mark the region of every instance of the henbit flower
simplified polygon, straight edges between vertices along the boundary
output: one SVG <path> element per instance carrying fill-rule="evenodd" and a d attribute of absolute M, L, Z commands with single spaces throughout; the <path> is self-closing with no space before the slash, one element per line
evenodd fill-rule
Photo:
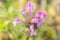
<path fill-rule="evenodd" d="M 29 1 L 27 4 L 27 7 L 29 11 L 31 18 L 33 16 L 33 12 L 35 9 L 35 8 Z"/>
<path fill-rule="evenodd" d="M 46 13 L 45 12 L 39 17 L 41 18 L 45 18 L 46 17 Z"/>
<path fill-rule="evenodd" d="M 34 24 L 30 25 L 30 36 L 34 36 L 32 35 L 36 36 L 37 33 L 34 29 L 34 25 L 32 25 Z"/>
<path fill-rule="evenodd" d="M 46 13 L 42 11 L 38 11 L 37 15 L 36 16 L 36 17 L 45 18 L 46 17 Z"/>
<path fill-rule="evenodd" d="M 38 23 L 38 18 L 33 18 L 31 22 L 32 23 Z"/>
<path fill-rule="evenodd" d="M 16 26 L 16 23 L 28 24 L 27 25 L 25 25 L 26 26 L 29 25 L 30 28 L 30 36 L 35 36 L 38 33 L 34 30 L 36 26 L 35 26 L 35 23 L 39 29 L 44 24 L 44 21 L 43 21 L 44 19 L 42 19 L 46 17 L 46 13 L 42 11 L 38 11 L 38 13 L 36 14 L 36 16 L 33 18 L 33 12 L 35 8 L 34 7 L 30 2 L 27 3 L 27 8 L 28 8 L 30 15 L 30 16 L 28 16 L 24 8 L 23 8 L 20 9 L 21 12 L 22 12 L 22 13 L 25 16 L 26 20 L 25 21 L 27 20 L 27 22 L 24 22 L 24 21 L 18 18 L 16 20 L 15 19 L 13 24 Z M 28 18 L 31 17 L 31 19 Z M 30 21 L 29 21 L 30 20 Z M 27 23 L 28 22 L 28 23 Z"/>
<path fill-rule="evenodd" d="M 19 18 L 17 18 L 13 21 L 16 22 L 21 22 Z"/>
<path fill-rule="evenodd" d="M 34 24 L 30 25 L 30 31 L 34 31 L 34 25 L 32 25 Z"/>
<path fill-rule="evenodd" d="M 26 12 L 25 8 L 21 7 L 23 8 L 19 9 L 19 13 L 21 10 L 22 14 L 26 17 L 27 20 L 28 18 L 28 16 Z"/>
<path fill-rule="evenodd" d="M 22 20 L 18 18 L 17 18 L 13 21 L 13 25 L 16 26 L 17 23 L 21 23 L 25 25 L 25 22 Z"/>
<path fill-rule="evenodd" d="M 37 27 L 39 28 L 44 25 L 44 21 L 40 20 L 42 21 L 38 22 Z"/>

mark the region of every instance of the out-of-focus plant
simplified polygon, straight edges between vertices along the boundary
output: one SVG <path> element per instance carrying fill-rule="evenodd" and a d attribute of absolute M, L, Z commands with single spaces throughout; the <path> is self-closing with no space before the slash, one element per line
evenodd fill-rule
<path fill-rule="evenodd" d="M 15 0 L 6 0 L 6 2 L 4 4 L 3 10 L 0 9 L 1 10 L 0 13 L 1 15 L 0 15 L 1 18 L 0 18 L 0 30 L 2 33 L 3 31 L 6 32 L 7 31 L 9 35 L 9 36 L 10 37 L 9 40 L 48 40 L 49 39 L 49 40 L 55 40 L 56 39 L 55 31 L 54 30 L 44 25 L 44 19 L 46 15 L 44 11 L 41 11 L 42 10 L 35 12 L 36 10 L 35 10 L 35 7 L 30 2 L 27 2 L 27 6 L 25 6 L 19 9 L 19 5 L 17 4 L 17 2 L 14 2 Z M 38 8 L 36 8 L 37 10 Z M 43 25 L 44 25 L 44 28 Z M 3 15 L 3 14 L 5 14 Z M 46 25 L 48 25 L 46 24 Z M 21 6 L 21 5 L 20 5 Z M 19 9 L 19 10 L 18 10 Z"/>
<path fill-rule="evenodd" d="M 27 11 L 29 12 L 26 12 L 25 8 L 22 7 L 19 11 L 20 13 L 21 11 L 25 18 L 25 22 L 24 20 L 21 20 L 21 18 L 16 18 L 13 23 L 15 27 L 17 23 L 21 23 L 26 27 L 27 27 L 29 31 L 28 30 L 28 35 L 26 39 L 27 40 L 28 40 L 31 35 L 32 37 L 37 35 L 38 29 L 39 28 L 44 24 L 44 19 L 46 15 L 46 13 L 42 11 L 38 11 L 36 15 L 32 15 L 34 14 L 35 7 L 29 2 L 27 2 Z"/>

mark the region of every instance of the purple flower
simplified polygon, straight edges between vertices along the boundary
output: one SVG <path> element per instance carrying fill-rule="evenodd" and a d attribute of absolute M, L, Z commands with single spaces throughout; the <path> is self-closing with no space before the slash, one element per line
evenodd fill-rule
<path fill-rule="evenodd" d="M 36 36 L 36 31 L 34 31 L 34 25 L 32 25 L 34 24 L 30 25 L 30 29 L 31 33 L 30 31 L 30 36 L 34 36 L 32 35 Z"/>
<path fill-rule="evenodd" d="M 21 19 L 17 18 L 13 21 L 13 25 L 16 26 L 16 24 L 20 22 L 20 20 Z"/>
<path fill-rule="evenodd" d="M 22 23 L 23 24 L 26 26 L 29 26 L 29 29 L 30 29 L 30 36 L 35 36 L 37 34 L 37 31 L 35 29 L 36 28 L 36 24 L 39 29 L 41 26 L 43 26 L 44 23 L 44 19 L 46 17 L 46 13 L 42 11 L 39 11 L 37 12 L 36 16 L 33 16 L 33 13 L 35 9 L 35 7 L 30 2 L 27 3 L 28 12 L 30 13 L 30 16 L 28 16 L 27 12 L 26 12 L 25 8 L 22 7 L 19 11 L 21 11 L 22 13 L 25 16 L 26 20 L 24 21 L 18 18 L 15 19 L 13 23 L 15 27 L 17 23 Z M 27 25 L 25 25 L 26 23 Z M 27 20 L 27 21 L 26 21 Z"/>
<path fill-rule="evenodd" d="M 39 29 L 41 25 L 42 27 L 44 25 L 44 21 L 39 21 L 41 22 L 38 22 L 37 26 Z"/>
<path fill-rule="evenodd" d="M 46 17 L 46 13 L 42 11 L 38 11 L 37 15 L 36 16 L 36 17 L 45 18 Z"/>
<path fill-rule="evenodd" d="M 22 20 L 18 18 L 17 18 L 13 21 L 13 25 L 16 26 L 17 23 L 21 23 L 24 24 L 26 23 Z"/>
<path fill-rule="evenodd" d="M 16 22 L 21 22 L 19 18 L 17 18 L 13 21 Z"/>
<path fill-rule="evenodd" d="M 32 25 L 34 24 L 30 25 L 30 31 L 34 31 L 34 25 Z"/>
<path fill-rule="evenodd" d="M 29 2 L 28 1 L 27 5 L 31 18 L 33 16 L 33 12 L 35 9 L 35 7 Z"/>
<path fill-rule="evenodd" d="M 33 18 L 31 22 L 32 23 L 38 23 L 38 18 Z"/>
<path fill-rule="evenodd" d="M 28 16 L 24 8 L 23 7 L 18 11 L 20 12 L 21 10 L 22 14 L 26 17 L 27 20 L 28 18 Z"/>

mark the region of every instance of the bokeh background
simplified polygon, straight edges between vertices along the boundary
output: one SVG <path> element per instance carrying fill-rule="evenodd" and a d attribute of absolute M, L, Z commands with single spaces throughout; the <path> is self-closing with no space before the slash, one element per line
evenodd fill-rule
<path fill-rule="evenodd" d="M 39 29 L 41 31 L 39 31 L 37 36 L 35 38 L 31 37 L 30 36 L 28 40 L 60 40 L 60 0 L 4 0 L 0 0 L 0 40 L 26 40 L 26 38 L 28 35 L 27 36 L 28 32 L 28 28 L 23 27 L 23 25 L 21 24 L 17 24 L 17 26 L 15 27 L 13 26 L 12 21 L 13 19 L 18 17 L 19 18 L 23 19 L 24 21 L 24 18 L 22 14 L 17 11 L 22 7 L 25 7 L 26 9 L 26 3 L 29 1 L 36 7 L 36 11 L 35 9 L 36 13 L 38 10 L 42 10 L 46 12 L 47 14 L 46 13 L 47 17 L 45 18 L 45 22 L 44 26 Z"/>

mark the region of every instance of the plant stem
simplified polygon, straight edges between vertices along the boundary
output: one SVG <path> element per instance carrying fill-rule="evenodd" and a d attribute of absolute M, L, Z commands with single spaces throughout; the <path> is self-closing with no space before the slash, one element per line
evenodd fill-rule
<path fill-rule="evenodd" d="M 27 36 L 26 40 L 29 40 L 29 36 Z"/>

